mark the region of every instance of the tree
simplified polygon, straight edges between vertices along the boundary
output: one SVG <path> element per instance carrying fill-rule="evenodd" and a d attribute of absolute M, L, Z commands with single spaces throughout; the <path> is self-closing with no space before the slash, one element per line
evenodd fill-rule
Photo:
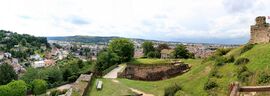
<path fill-rule="evenodd" d="M 67 81 L 70 76 L 72 76 L 72 73 L 70 69 L 69 68 L 65 68 L 67 69 L 64 69 L 63 73 L 63 77 L 64 81 Z"/>
<path fill-rule="evenodd" d="M 153 43 L 149 41 L 146 41 L 142 44 L 144 56 L 147 56 L 148 53 L 154 51 L 155 51 L 155 49 L 153 45 L 155 45 Z"/>
<path fill-rule="evenodd" d="M 119 56 L 115 53 L 103 51 L 102 53 L 98 54 L 97 61 L 97 63 L 96 68 L 98 72 L 100 72 L 110 67 L 111 66 L 116 64 L 119 63 Z"/>
<path fill-rule="evenodd" d="M 12 92 L 10 92 L 14 95 L 8 95 L 11 96 L 25 96 L 27 91 L 27 85 L 23 80 L 19 80 L 17 81 L 13 81 L 7 85 L 11 88 Z"/>
<path fill-rule="evenodd" d="M 28 68 L 27 71 L 21 78 L 23 80 L 28 84 L 29 84 L 35 79 L 45 79 L 43 80 L 47 79 L 46 71 L 33 68 Z"/>
<path fill-rule="evenodd" d="M 12 66 L 8 64 L 4 63 L 5 64 L 0 65 L 0 85 L 4 85 L 12 81 L 12 80 L 16 80 L 18 76 L 17 75 L 15 71 L 14 71 Z"/>
<path fill-rule="evenodd" d="M 19 80 L 17 81 L 13 81 L 9 83 L 6 85 L 4 85 L 0 86 L 0 96 L 26 96 L 27 89 L 27 85 L 23 80 Z"/>
<path fill-rule="evenodd" d="M 150 51 L 152 52 L 148 52 L 147 57 L 148 58 L 160 58 L 160 53 L 157 51 Z"/>
<path fill-rule="evenodd" d="M 127 39 L 121 38 L 117 38 L 119 39 L 113 39 L 112 42 L 109 43 L 109 47 L 108 48 L 110 52 L 115 53 L 119 56 L 120 63 L 121 62 L 126 62 L 130 61 L 133 57 L 134 53 L 134 44 L 130 41 Z"/>
<path fill-rule="evenodd" d="M 161 52 L 161 50 L 166 49 L 170 49 L 168 45 L 164 43 L 163 44 L 159 44 L 157 48 L 157 51 Z"/>
<path fill-rule="evenodd" d="M 0 86 L 0 96 L 13 96 L 11 94 L 11 90 L 12 90 L 9 86 L 5 85 L 1 85 L 3 86 Z"/>
<path fill-rule="evenodd" d="M 189 54 L 190 54 L 184 45 L 177 45 L 175 49 L 174 50 L 174 57 L 177 58 L 186 58 L 184 59 L 189 58 Z"/>
<path fill-rule="evenodd" d="M 48 87 L 52 87 L 56 85 L 58 84 L 56 83 L 59 83 L 63 78 L 61 70 L 58 68 L 54 67 L 52 68 L 47 69 L 49 70 L 45 70 L 47 71 L 47 75 L 48 77 L 46 81 L 48 82 L 50 86 Z"/>
<path fill-rule="evenodd" d="M 35 95 L 39 95 L 46 92 L 47 88 L 47 82 L 45 80 L 39 79 L 35 79 L 32 83 L 32 90 Z"/>

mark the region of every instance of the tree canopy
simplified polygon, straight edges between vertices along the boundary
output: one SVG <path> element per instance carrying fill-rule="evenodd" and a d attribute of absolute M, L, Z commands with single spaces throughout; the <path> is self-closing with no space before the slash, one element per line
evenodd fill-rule
<path fill-rule="evenodd" d="M 12 81 L 12 80 L 16 80 L 18 76 L 17 75 L 15 71 L 14 71 L 12 66 L 8 64 L 4 63 L 5 64 L 1 64 L 0 67 L 0 85 L 4 85 Z"/>
<path fill-rule="evenodd" d="M 26 96 L 27 89 L 27 85 L 23 80 L 19 80 L 17 81 L 13 81 L 9 83 L 6 85 L 4 85 L 0 86 L 0 96 Z"/>
<path fill-rule="evenodd" d="M 155 49 L 153 45 L 155 45 L 150 41 L 146 41 L 142 44 L 144 56 L 147 56 L 149 52 L 155 51 Z"/>
<path fill-rule="evenodd" d="M 134 45 L 130 40 L 122 38 L 118 38 L 120 39 L 113 39 L 109 44 L 108 48 L 110 52 L 118 54 L 116 55 L 119 56 L 120 63 L 121 62 L 127 62 L 131 60 L 133 58 L 134 54 Z"/>
<path fill-rule="evenodd" d="M 189 52 L 184 45 L 177 45 L 176 48 L 175 47 L 173 54 L 174 52 L 174 57 L 177 58 L 186 58 L 184 59 L 188 58 L 192 58 L 195 56 L 191 55 L 193 54 Z"/>
<path fill-rule="evenodd" d="M 46 92 L 47 88 L 47 82 L 45 80 L 39 79 L 35 79 L 32 83 L 32 89 L 34 94 L 37 95 L 41 94 Z"/>

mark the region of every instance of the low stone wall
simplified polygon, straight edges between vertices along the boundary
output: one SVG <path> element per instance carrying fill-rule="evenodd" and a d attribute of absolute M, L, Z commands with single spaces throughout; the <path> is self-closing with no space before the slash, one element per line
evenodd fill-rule
<path fill-rule="evenodd" d="M 181 62 L 177 62 L 179 63 L 162 64 L 156 64 L 154 65 L 150 64 L 146 65 L 138 64 L 139 65 L 133 64 L 128 64 L 126 68 L 123 72 L 119 73 L 118 72 L 118 77 L 123 78 L 125 78 L 137 80 L 154 81 L 166 79 L 183 73 L 188 71 L 191 68 L 188 65 Z"/>
<path fill-rule="evenodd" d="M 92 77 L 93 73 L 89 74 L 91 75 L 85 74 L 81 74 L 80 76 L 75 82 L 72 87 L 72 90 L 78 92 L 80 96 L 85 96 L 87 92 L 90 85 L 89 85 L 92 79 Z"/>

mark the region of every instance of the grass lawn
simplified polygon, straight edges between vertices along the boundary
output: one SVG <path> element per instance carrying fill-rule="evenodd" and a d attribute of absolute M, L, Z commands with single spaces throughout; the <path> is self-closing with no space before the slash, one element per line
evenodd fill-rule
<path fill-rule="evenodd" d="M 125 85 L 120 83 L 114 82 L 113 83 L 112 79 L 102 79 L 98 78 L 100 79 L 96 79 L 95 80 L 91 88 L 89 88 L 90 94 L 89 92 L 89 96 L 123 96 L 132 94 L 134 93 L 130 90 L 129 90 L 128 86 Z M 101 80 L 103 83 L 103 89 L 101 90 L 97 90 L 96 87 L 96 82 L 99 80 Z"/>
<path fill-rule="evenodd" d="M 165 80 L 159 81 L 141 81 L 125 79 L 115 79 L 119 81 L 119 83 L 116 83 L 109 79 L 101 79 L 104 83 L 104 87 L 102 91 L 97 91 L 94 86 L 89 90 L 90 92 L 90 96 L 119 96 L 133 93 L 127 88 L 134 88 L 144 92 L 148 94 L 152 94 L 156 96 L 163 96 L 164 92 L 164 88 L 165 88 L 171 85 L 177 84 L 181 86 L 184 93 L 193 96 L 207 96 L 207 92 L 203 90 L 204 83 L 207 81 L 208 77 L 208 73 L 210 72 L 211 68 L 211 63 L 209 63 L 201 64 L 202 59 L 188 59 L 186 60 L 182 60 L 182 61 L 191 65 L 192 65 L 192 67 L 190 71 L 186 73 L 176 77 Z"/>
<path fill-rule="evenodd" d="M 128 63 L 133 64 L 166 64 L 171 62 L 173 62 L 171 61 L 175 59 L 151 59 L 146 58 L 142 59 L 135 59 Z"/>

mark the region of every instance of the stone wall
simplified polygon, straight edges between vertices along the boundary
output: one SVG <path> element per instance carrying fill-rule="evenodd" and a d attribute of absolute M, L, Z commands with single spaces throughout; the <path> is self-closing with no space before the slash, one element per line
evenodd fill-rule
<path fill-rule="evenodd" d="M 167 79 L 167 78 L 175 76 L 183 73 L 189 70 L 190 66 L 189 68 L 188 64 L 180 63 L 173 63 L 169 64 L 163 64 L 151 65 L 153 64 L 144 65 L 128 64 L 126 68 L 123 72 L 118 74 L 118 77 L 122 78 L 126 78 L 131 79 L 138 80 L 153 81 Z"/>
<path fill-rule="evenodd" d="M 249 43 L 253 44 L 258 43 L 268 43 L 270 40 L 270 30 L 269 23 L 266 23 L 266 17 L 264 16 L 260 16 L 255 19 L 256 23 L 255 25 L 251 25 L 251 37 Z"/>

